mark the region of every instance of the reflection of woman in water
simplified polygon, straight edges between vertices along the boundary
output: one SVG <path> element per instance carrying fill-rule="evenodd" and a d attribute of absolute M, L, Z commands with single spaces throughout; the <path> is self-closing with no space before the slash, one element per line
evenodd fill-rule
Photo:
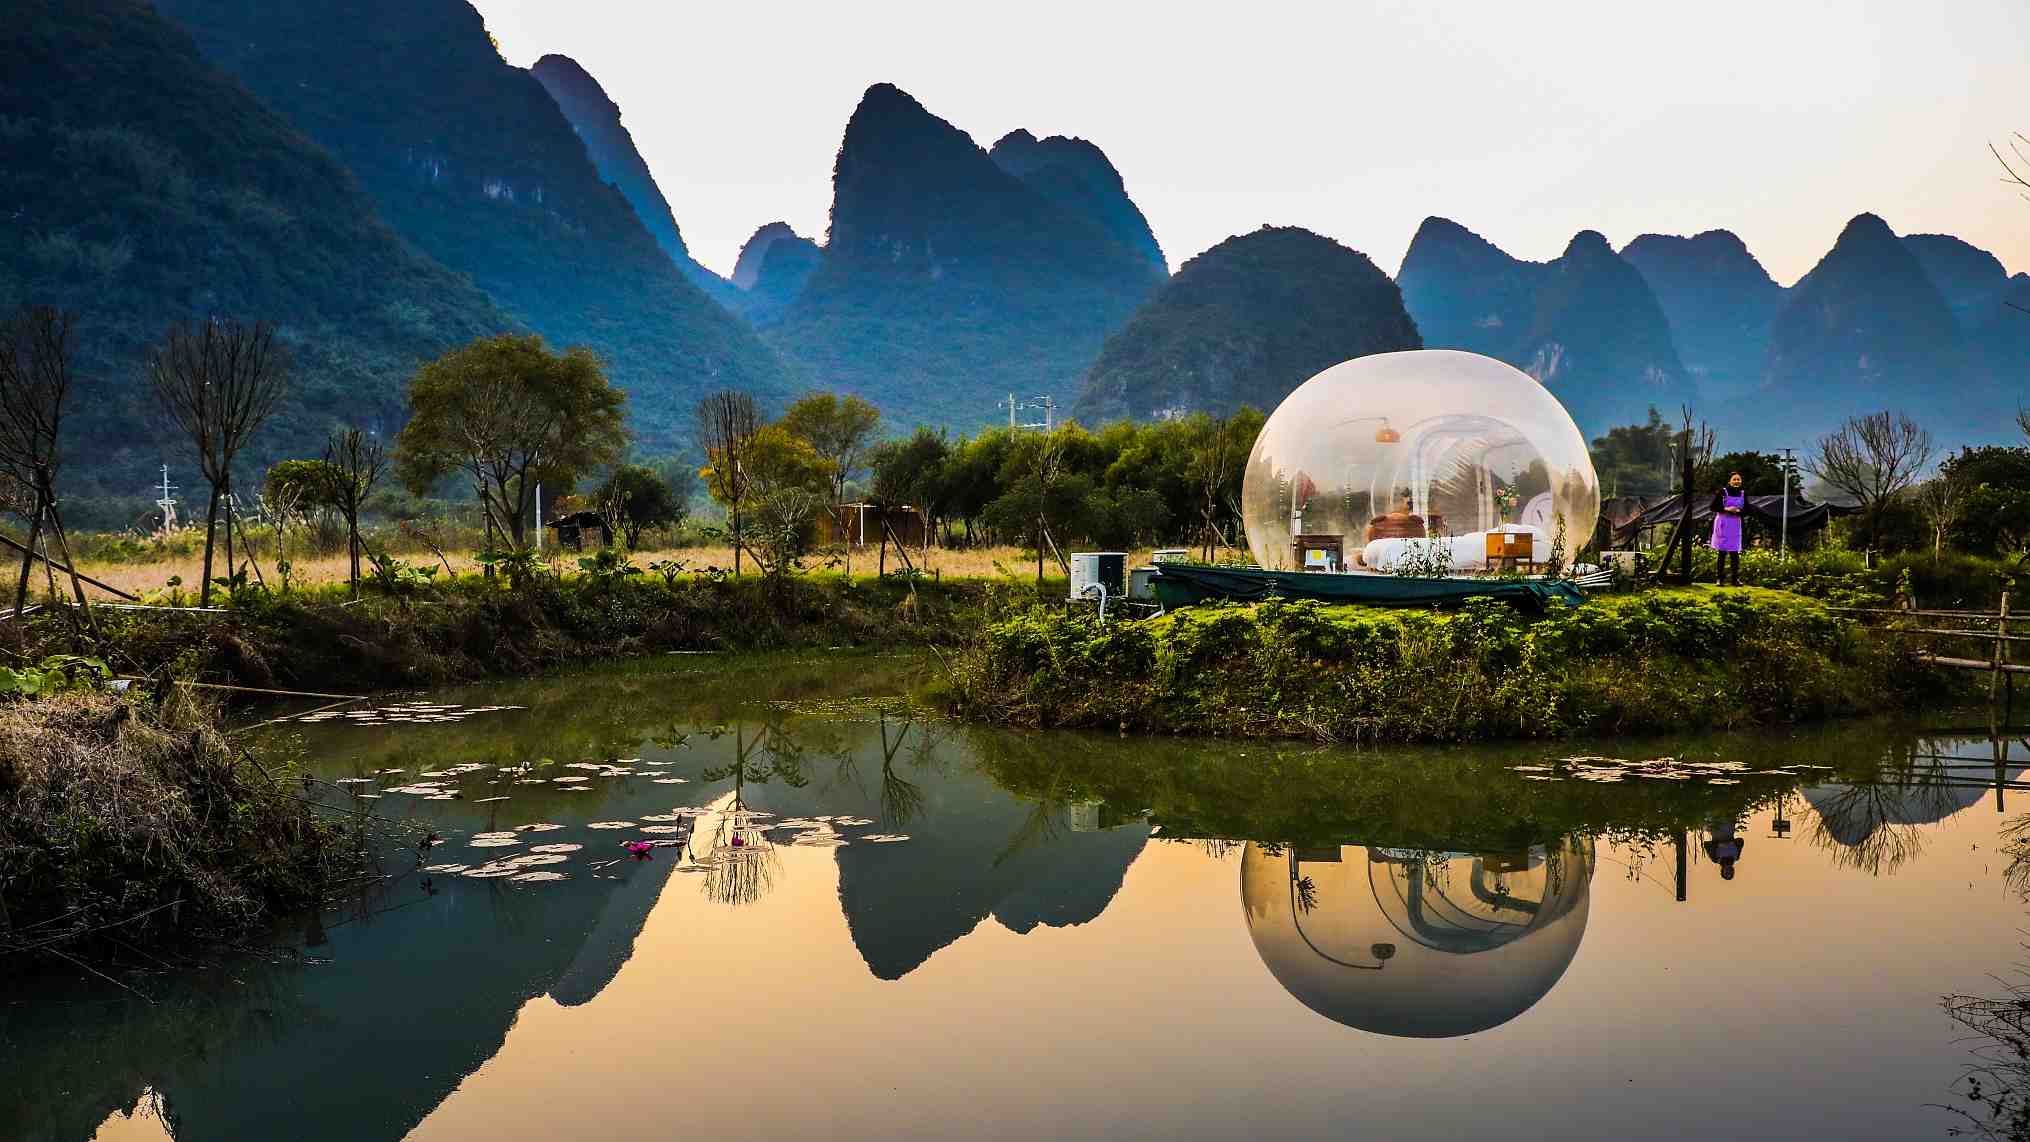
<path fill-rule="evenodd" d="M 1722 878 L 1729 880 L 1734 878 L 1736 865 L 1745 845 L 1745 839 L 1738 836 L 1736 823 L 1730 820 L 1723 823 L 1715 822 L 1708 830 L 1709 838 L 1701 845 L 1707 858 L 1719 866 Z"/>
<path fill-rule="evenodd" d="M 1716 492 L 1711 504 L 1714 515 L 1709 545 L 1717 554 L 1719 585 L 1729 585 L 1729 569 L 1731 560 L 1731 586 L 1740 586 L 1740 556 L 1743 546 L 1743 516 L 1745 512 L 1746 496 L 1741 473 L 1737 471 L 1730 474 L 1726 485 Z"/>

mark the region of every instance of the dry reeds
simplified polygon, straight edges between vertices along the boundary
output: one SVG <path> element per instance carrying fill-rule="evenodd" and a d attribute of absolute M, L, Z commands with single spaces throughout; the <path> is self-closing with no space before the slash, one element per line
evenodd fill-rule
<path fill-rule="evenodd" d="M 273 909 L 313 900 L 335 847 L 332 830 L 315 822 L 297 790 L 225 741 L 211 709 L 176 688 L 159 707 L 103 693 L 62 694 L 39 700 L 0 703 L 0 955 L 58 948 L 96 937 L 132 943 L 172 933 L 212 936 L 242 929 Z"/>

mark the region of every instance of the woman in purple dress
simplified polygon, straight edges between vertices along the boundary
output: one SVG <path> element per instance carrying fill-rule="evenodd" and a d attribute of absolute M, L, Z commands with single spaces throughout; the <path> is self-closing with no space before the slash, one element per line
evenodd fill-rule
<path fill-rule="evenodd" d="M 1713 522 L 1709 545 L 1717 553 L 1718 585 L 1729 585 L 1731 564 L 1731 586 L 1740 586 L 1740 566 L 1743 543 L 1743 517 L 1746 506 L 1746 496 L 1741 472 L 1730 473 L 1727 484 L 1716 493 L 1712 500 Z"/>

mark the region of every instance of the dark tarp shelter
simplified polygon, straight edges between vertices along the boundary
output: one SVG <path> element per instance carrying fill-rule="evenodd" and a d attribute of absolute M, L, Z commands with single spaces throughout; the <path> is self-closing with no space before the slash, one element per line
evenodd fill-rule
<path fill-rule="evenodd" d="M 1607 511 L 1615 545 L 1623 547 L 1633 543 L 1643 530 L 1677 523 L 1681 515 L 1681 500 L 1677 494 L 1644 499 L 1639 510 L 1628 513 L 1626 500 L 1616 506 L 1622 510 Z M 1853 514 L 1858 509 L 1827 503 L 1813 503 L 1795 494 L 1790 497 L 1787 528 L 1793 538 L 1814 534 L 1827 527 L 1832 518 Z M 1747 496 L 1745 518 L 1755 520 L 1774 533 L 1784 527 L 1784 497 L 1780 495 Z M 1694 495 L 1691 526 L 1696 534 L 1709 530 L 1714 513 L 1711 505 L 1712 493 Z"/>
<path fill-rule="evenodd" d="M 602 547 L 610 547 L 612 543 L 612 534 L 610 526 L 602 515 L 594 511 L 582 510 L 555 517 L 546 526 L 556 529 L 558 546 L 576 550 L 583 550 L 583 536 L 586 531 L 597 531 Z"/>

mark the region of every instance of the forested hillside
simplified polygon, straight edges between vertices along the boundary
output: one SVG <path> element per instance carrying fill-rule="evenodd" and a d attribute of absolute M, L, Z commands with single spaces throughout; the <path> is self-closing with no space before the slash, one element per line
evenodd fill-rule
<path fill-rule="evenodd" d="M 652 447 L 686 439 L 689 413 L 698 394 L 729 383 L 777 400 L 790 391 L 782 367 L 746 326 L 684 279 L 619 190 L 605 182 L 556 102 L 535 77 L 500 58 L 477 12 L 462 0 L 160 0 L 160 9 L 193 30 L 201 48 L 295 126 L 334 152 L 351 169 L 395 230 L 444 264 L 467 274 L 506 310 L 559 346 L 586 344 L 605 359 L 615 381 L 630 392 L 633 425 Z"/>
<path fill-rule="evenodd" d="M 875 400 L 896 421 L 971 427 L 994 420 L 997 403 L 1007 393 L 1071 395 L 1105 339 L 1161 281 L 1161 272 L 1080 211 L 1066 210 L 997 165 L 970 137 L 891 85 L 869 88 L 847 126 L 835 166 L 830 235 L 819 268 L 767 336 L 812 380 Z"/>
<path fill-rule="evenodd" d="M 390 430 L 399 425 L 402 384 L 417 363 L 453 345 L 513 324 L 473 285 L 405 245 L 376 215 L 373 204 L 342 166 L 201 58 L 188 36 L 139 0 L 14 0 L 0 9 L 0 212 L 0 306 L 46 302 L 76 311 L 83 387 L 70 404 L 68 461 L 60 480 L 70 493 L 144 493 L 160 462 L 171 462 L 187 485 L 196 481 L 187 445 L 164 434 L 144 378 L 142 356 L 173 321 L 219 315 L 277 322 L 295 360 L 293 393 L 245 464 L 255 474 L 269 457 L 313 454 L 330 426 L 355 422 Z"/>
<path fill-rule="evenodd" d="M 1244 406 L 1271 411 L 1293 388 L 1324 368 L 1353 357 L 1423 346 L 1394 283 L 1364 255 L 1316 234 L 1295 227 L 1268 228 L 1231 238 L 1189 261 L 1107 343 L 1089 374 L 1075 411 L 1088 424 L 1119 417 L 1176 417 L 1199 411 L 1222 415 Z"/>

